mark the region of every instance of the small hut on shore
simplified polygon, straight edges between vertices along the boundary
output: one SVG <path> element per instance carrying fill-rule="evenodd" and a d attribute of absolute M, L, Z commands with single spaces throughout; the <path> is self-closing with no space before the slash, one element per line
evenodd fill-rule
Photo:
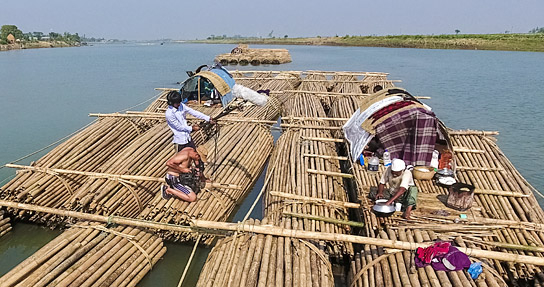
<path fill-rule="evenodd" d="M 15 42 L 15 37 L 11 34 L 10 34 L 7 36 L 7 40 L 8 44 L 14 44 Z"/>
<path fill-rule="evenodd" d="M 215 57 L 215 61 L 220 63 L 223 65 L 245 65 L 252 64 L 250 65 L 271 64 L 279 64 L 288 63 L 292 61 L 288 49 L 253 49 L 249 48 L 247 44 L 240 44 L 229 53 L 221 54 Z"/>

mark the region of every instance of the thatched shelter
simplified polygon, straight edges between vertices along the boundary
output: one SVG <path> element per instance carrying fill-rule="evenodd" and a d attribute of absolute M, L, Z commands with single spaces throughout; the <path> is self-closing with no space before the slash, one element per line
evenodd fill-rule
<path fill-rule="evenodd" d="M 12 34 L 10 34 L 7 36 L 7 40 L 9 44 L 14 44 L 16 39 L 15 38 Z"/>

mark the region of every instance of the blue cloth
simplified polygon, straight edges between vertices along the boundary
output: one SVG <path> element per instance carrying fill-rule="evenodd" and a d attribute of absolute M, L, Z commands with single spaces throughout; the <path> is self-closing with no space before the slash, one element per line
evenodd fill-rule
<path fill-rule="evenodd" d="M 482 272 L 483 272 L 482 263 L 480 262 L 475 262 L 471 264 L 468 270 L 468 272 L 471 276 L 472 279 L 477 279 Z"/>
<path fill-rule="evenodd" d="M 220 77 L 221 77 L 224 82 L 232 89 L 235 83 L 235 81 L 232 76 L 227 70 L 220 66 L 217 66 L 210 70 L 212 72 L 216 74 Z M 221 95 L 221 101 L 223 106 L 225 106 L 229 104 L 233 99 L 232 92 L 230 92 L 224 95 Z"/>
<path fill-rule="evenodd" d="M 182 103 L 177 110 L 174 106 L 169 106 L 165 113 L 166 120 L 168 125 L 174 134 L 173 139 L 173 143 L 182 145 L 188 143 L 191 139 L 190 134 L 192 130 L 192 126 L 188 126 L 186 118 L 186 112 L 200 119 L 208 121 L 210 120 L 210 117 L 189 107 Z"/>

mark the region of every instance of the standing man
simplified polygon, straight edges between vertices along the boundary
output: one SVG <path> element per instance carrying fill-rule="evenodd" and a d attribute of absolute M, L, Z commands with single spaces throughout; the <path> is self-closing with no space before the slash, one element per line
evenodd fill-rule
<path fill-rule="evenodd" d="M 393 159 L 391 164 L 382 176 L 376 191 L 376 189 L 371 190 L 369 197 L 374 200 L 384 198 L 389 200 L 385 203 L 388 205 L 398 202 L 402 203 L 403 218 L 410 219 L 411 210 L 415 208 L 417 201 L 417 188 L 414 183 L 411 171 L 407 169 L 405 162 L 401 159 Z M 387 183 L 388 188 L 385 187 Z"/>
<path fill-rule="evenodd" d="M 177 147 L 176 149 L 178 152 L 182 150 L 186 147 L 191 147 L 196 150 L 196 147 L 190 135 L 191 131 L 198 131 L 200 128 L 197 123 L 191 126 L 187 125 L 186 112 L 198 118 L 209 122 L 213 124 L 215 123 L 210 117 L 189 107 L 182 102 L 181 94 L 177 91 L 170 91 L 167 95 L 168 108 L 165 113 L 166 120 L 168 125 L 174 134 L 173 138 L 173 142 Z"/>

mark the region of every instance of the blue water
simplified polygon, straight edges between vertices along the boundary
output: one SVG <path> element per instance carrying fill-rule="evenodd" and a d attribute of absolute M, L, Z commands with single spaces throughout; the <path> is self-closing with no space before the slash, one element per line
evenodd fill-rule
<path fill-rule="evenodd" d="M 211 64 L 215 55 L 230 51 L 235 45 L 177 44 L 153 45 L 97 45 L 88 47 L 28 50 L 0 52 L 0 164 L 8 163 L 48 145 L 90 123 L 89 113 L 107 113 L 119 111 L 146 102 L 130 110 L 140 110 L 149 104 L 148 100 L 158 94 L 157 87 L 176 87 L 175 83 L 186 78 L 185 71 L 194 69 L 202 64 Z M 231 67 L 248 70 L 311 70 L 388 72 L 390 79 L 403 80 L 396 85 L 406 88 L 412 95 L 433 97 L 426 101 L 447 126 L 456 129 L 499 130 L 498 145 L 527 180 L 540 191 L 544 191 L 544 177 L 540 176 L 544 161 L 543 128 L 544 92 L 540 89 L 544 79 L 544 53 L 487 51 L 405 49 L 348 47 L 275 46 L 289 49 L 294 62 L 277 66 Z M 165 258 L 143 282 L 142 286 L 154 286 L 160 278 L 168 277 L 169 285 L 175 286 L 181 274 L 192 245 L 170 245 Z M 0 249 L 0 258 L 16 262 L 27 257 Z M 242 219 L 251 204 L 248 200 L 235 216 L 234 220 Z M 0 172 L 0 181 L 7 180 L 15 172 L 4 167 Z M 204 248 L 196 259 L 196 266 L 202 266 L 208 250 Z M 187 287 L 195 283 L 198 271 L 193 269 Z M 41 153 L 20 162 L 26 164 L 45 154 Z M 24 231 L 10 235 L 25 240 Z M 258 206 L 251 215 L 259 217 L 262 208 Z M 0 270 L 0 275 L 10 269 Z M 36 244 L 28 243 L 37 249 Z"/>

